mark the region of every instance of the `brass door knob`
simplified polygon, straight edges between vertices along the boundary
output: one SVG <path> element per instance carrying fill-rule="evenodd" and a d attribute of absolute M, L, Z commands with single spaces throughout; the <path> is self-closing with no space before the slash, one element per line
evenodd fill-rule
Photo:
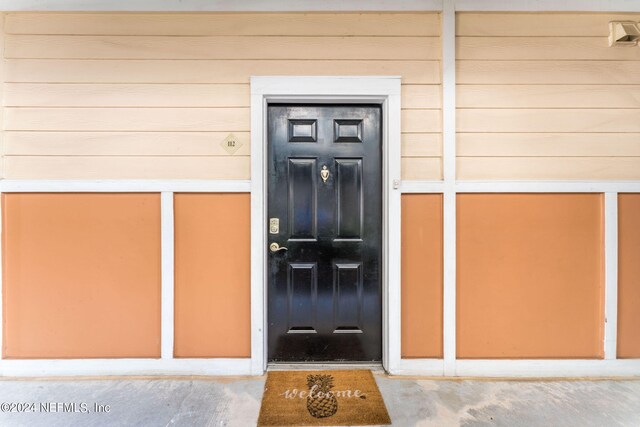
<path fill-rule="evenodd" d="M 289 249 L 285 247 L 280 247 L 278 243 L 275 242 L 271 243 L 269 247 L 270 251 L 274 253 L 283 250 L 285 251 Z"/>

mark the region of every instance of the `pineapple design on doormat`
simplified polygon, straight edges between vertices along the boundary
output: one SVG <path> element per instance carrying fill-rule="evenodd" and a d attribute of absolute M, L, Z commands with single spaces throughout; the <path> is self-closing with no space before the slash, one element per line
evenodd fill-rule
<path fill-rule="evenodd" d="M 338 409 L 338 403 L 335 395 L 331 390 L 334 386 L 333 381 L 334 379 L 332 375 L 307 375 L 307 385 L 310 391 L 307 397 L 307 408 L 311 416 L 318 418 L 325 418 L 334 415 Z"/>

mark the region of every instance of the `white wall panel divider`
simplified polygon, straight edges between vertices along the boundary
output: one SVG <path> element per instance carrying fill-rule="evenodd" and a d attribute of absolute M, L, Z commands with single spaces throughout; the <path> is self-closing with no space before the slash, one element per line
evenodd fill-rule
<path fill-rule="evenodd" d="M 618 192 L 640 192 L 640 181 L 630 181 L 628 182 L 620 181 L 510 181 L 480 182 L 468 181 L 466 182 L 456 182 L 456 191 L 459 193 L 507 193 L 511 192 L 526 193 L 595 193 Z"/>
<path fill-rule="evenodd" d="M 245 180 L 8 180 L 0 180 L 0 192 L 10 193 L 15 192 L 151 192 L 205 192 L 219 193 L 232 192 L 247 193 L 251 191 L 251 181 Z M 543 192 L 569 193 L 616 192 L 640 192 L 640 181 L 484 181 L 456 181 L 454 185 L 456 193 L 491 193 L 514 192 L 534 193 Z M 400 189 L 401 193 L 445 193 L 445 181 L 402 181 Z"/>
<path fill-rule="evenodd" d="M 401 191 L 403 194 L 420 193 L 443 193 L 445 186 L 443 181 L 402 181 L 401 187 Z"/>
<path fill-rule="evenodd" d="M 443 270 L 443 341 L 444 375 L 455 375 L 456 343 L 456 194 L 455 190 L 456 174 L 456 59 L 455 51 L 456 45 L 456 31 L 455 8 L 454 0 L 444 0 L 441 22 L 442 42 L 443 96 L 443 170 L 444 184 L 443 207 L 443 257 L 444 261 Z"/>
<path fill-rule="evenodd" d="M 604 211 L 605 221 L 604 225 L 605 233 L 605 305 L 604 350 L 604 358 L 608 360 L 616 359 L 617 347 L 617 329 L 618 307 L 618 193 L 608 191 L 605 195 Z"/>
<path fill-rule="evenodd" d="M 0 180 L 0 191 L 5 192 L 217 192 L 249 192 L 252 184 L 247 180 L 7 180 Z"/>

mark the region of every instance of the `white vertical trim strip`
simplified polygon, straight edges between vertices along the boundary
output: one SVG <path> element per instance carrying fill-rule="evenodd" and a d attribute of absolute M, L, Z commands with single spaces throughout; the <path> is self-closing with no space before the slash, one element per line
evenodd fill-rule
<path fill-rule="evenodd" d="M 4 294 L 3 289 L 3 276 L 4 258 L 4 254 L 2 251 L 3 246 L 4 223 L 5 223 L 4 218 L 3 205 L 2 200 L 4 196 L 1 192 L 0 194 L 0 360 L 4 359 L 3 358 L 4 348 L 4 338 L 3 333 L 4 327 L 3 298 Z"/>
<path fill-rule="evenodd" d="M 174 241 L 174 192 L 162 192 L 161 195 L 161 359 L 173 359 L 174 353 Z"/>
<path fill-rule="evenodd" d="M 5 74 L 5 60 L 4 55 L 5 33 L 4 29 L 5 25 L 6 13 L 2 13 L 0 16 L 0 123 L 4 123 L 4 106 L 5 84 L 6 77 Z M 0 131 L 0 178 L 4 178 L 6 169 L 5 160 L 5 142 L 4 133 Z"/>
<path fill-rule="evenodd" d="M 443 199 L 443 208 L 444 212 L 443 219 L 443 277 L 444 281 L 443 286 L 443 344 L 444 372 L 444 376 L 452 376 L 456 375 L 455 367 L 457 350 L 456 345 L 456 288 L 457 286 L 456 277 L 456 195 L 455 190 L 450 190 L 444 192 Z"/>
<path fill-rule="evenodd" d="M 386 190 L 383 195 L 386 199 L 383 203 L 383 217 L 385 222 L 386 230 L 383 234 L 383 247 L 386 259 L 383 259 L 383 270 L 387 268 L 387 279 L 382 281 L 383 291 L 387 293 L 386 298 L 383 294 L 383 327 L 388 327 L 388 331 L 383 334 L 383 351 L 388 351 L 383 361 L 388 372 L 396 372 L 401 359 L 401 193 L 398 185 L 401 181 L 401 100 L 399 94 L 390 94 L 385 102 L 384 118 L 387 131 L 383 137 L 383 152 L 385 159 L 383 171 L 386 180 L 384 184 Z M 397 83 L 397 91 L 400 92 L 400 79 Z M 384 314 L 386 308 L 386 317 Z"/>
<path fill-rule="evenodd" d="M 456 190 L 455 186 L 456 174 L 456 86 L 455 39 L 456 35 L 455 22 L 455 0 L 444 0 L 442 18 L 442 58 L 443 80 L 443 175 L 444 179 L 443 212 L 443 269 L 444 273 L 443 292 L 443 341 L 444 375 L 450 376 L 455 375 L 456 353 Z"/>
<path fill-rule="evenodd" d="M 456 177 L 456 54 L 455 50 L 456 46 L 456 36 L 454 0 L 445 0 L 443 12 L 441 16 L 442 70 L 442 84 L 443 98 L 442 102 L 443 120 L 443 175 L 445 183 L 455 183 Z"/>
<path fill-rule="evenodd" d="M 604 291 L 605 305 L 604 350 L 604 359 L 611 360 L 617 358 L 617 339 L 618 283 L 618 193 L 614 192 L 607 192 L 605 195 L 604 218 L 605 242 L 605 293 Z"/>

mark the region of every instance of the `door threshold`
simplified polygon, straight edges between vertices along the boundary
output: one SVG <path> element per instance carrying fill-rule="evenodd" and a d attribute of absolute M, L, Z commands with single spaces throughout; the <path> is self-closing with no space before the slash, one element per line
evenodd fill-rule
<path fill-rule="evenodd" d="M 267 371 L 309 370 L 370 370 L 374 372 L 384 373 L 385 371 L 381 362 L 347 362 L 343 363 L 331 362 L 298 362 L 294 363 L 280 362 L 271 362 L 267 364 Z"/>

